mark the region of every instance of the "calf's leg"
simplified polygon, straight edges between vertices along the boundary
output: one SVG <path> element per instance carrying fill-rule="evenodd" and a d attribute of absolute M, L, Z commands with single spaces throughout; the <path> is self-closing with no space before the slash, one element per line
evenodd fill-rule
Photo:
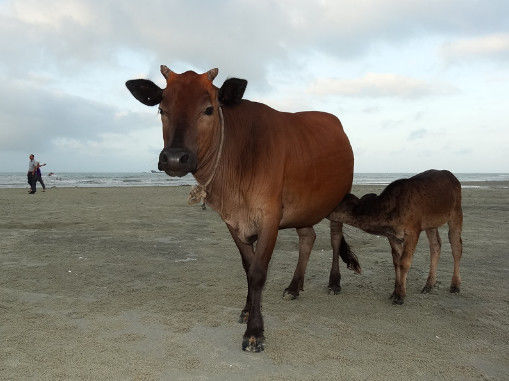
<path fill-rule="evenodd" d="M 333 258 L 329 280 L 329 290 L 334 292 L 335 295 L 341 291 L 340 283 L 339 258 L 341 258 L 348 268 L 359 274 L 361 273 L 361 267 L 355 254 L 351 250 L 344 237 L 342 230 L 343 224 L 337 221 L 331 220 L 330 224 L 331 234 L 331 243 L 333 250 Z"/>
<path fill-rule="evenodd" d="M 334 221 L 330 220 L 330 226 L 331 244 L 333 251 L 333 256 L 329 279 L 329 292 L 333 292 L 334 294 L 338 294 L 341 290 L 340 282 L 341 278 L 339 267 L 340 246 L 343 235 L 342 229 L 343 225 L 341 222 Z"/>
<path fill-rule="evenodd" d="M 421 292 L 424 293 L 428 293 L 432 290 L 436 283 L 436 272 L 439 259 L 440 255 L 441 245 L 441 241 L 437 227 L 430 229 L 426 230 L 426 234 L 429 242 L 430 250 L 430 269 L 428 277 L 425 285 Z"/>
<path fill-rule="evenodd" d="M 449 241 L 451 245 L 451 249 L 454 260 L 454 266 L 453 275 L 450 288 L 450 293 L 458 293 L 460 290 L 460 285 L 461 281 L 460 274 L 460 262 L 462 254 L 462 240 L 461 236 L 462 228 L 463 215 L 462 215 L 461 208 L 449 222 L 449 231 L 448 235 Z"/>
<path fill-rule="evenodd" d="M 234 241 L 238 248 L 241 255 L 243 267 L 245 271 L 247 279 L 251 262 L 254 257 L 253 245 L 242 242 L 233 228 L 227 224 L 227 226 Z M 249 314 L 250 304 L 250 295 L 249 293 L 250 289 L 248 283 L 248 292 L 245 305 L 241 312 L 239 319 L 239 323 L 247 323 L 248 318 Z"/>
<path fill-rule="evenodd" d="M 299 259 L 291 283 L 284 291 L 283 296 L 287 293 L 290 294 L 292 299 L 297 298 L 300 290 L 303 290 L 303 285 L 305 272 L 312 248 L 316 238 L 316 234 L 312 226 L 310 227 L 298 228 L 296 230 L 299 237 Z"/>
<path fill-rule="evenodd" d="M 398 265 L 399 273 L 399 283 L 396 279 L 396 286 L 395 286 L 393 302 L 395 304 L 403 304 L 406 293 L 406 280 L 409 269 L 410 268 L 414 251 L 417 244 L 419 233 L 417 232 L 411 232 L 406 234 L 404 239 L 402 255 L 400 256 Z"/>
<path fill-rule="evenodd" d="M 403 246 L 401 242 L 389 238 L 389 242 L 391 247 L 391 251 L 392 255 L 394 268 L 395 272 L 395 279 L 394 290 L 390 297 L 393 301 L 396 296 L 396 289 L 398 285 L 400 282 L 400 273 L 399 262 L 403 252 Z"/>
<path fill-rule="evenodd" d="M 261 298 L 262 292 L 266 279 L 268 267 L 278 234 L 278 224 L 279 220 L 266 221 L 260 231 L 256 245 L 253 258 L 250 264 L 248 274 L 249 313 L 246 330 L 243 337 L 242 350 L 257 352 L 264 350 L 264 329 L 263 320 L 261 312 Z"/>

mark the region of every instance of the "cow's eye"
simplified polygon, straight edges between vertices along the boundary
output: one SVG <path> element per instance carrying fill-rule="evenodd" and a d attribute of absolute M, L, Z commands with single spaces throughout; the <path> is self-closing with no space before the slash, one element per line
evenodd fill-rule
<path fill-rule="evenodd" d="M 160 106 L 158 109 L 158 114 L 164 115 L 163 114 L 165 113 Z"/>
<path fill-rule="evenodd" d="M 213 111 L 214 110 L 212 106 L 210 106 L 206 108 L 204 112 L 207 115 L 212 115 Z"/>

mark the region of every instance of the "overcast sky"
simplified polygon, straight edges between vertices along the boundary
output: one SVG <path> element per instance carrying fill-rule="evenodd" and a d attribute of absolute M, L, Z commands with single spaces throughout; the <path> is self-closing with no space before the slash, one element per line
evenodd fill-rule
<path fill-rule="evenodd" d="M 443 168 L 458 172 L 509 172 L 509 1 L 397 1 L 393 0 L 311 1 L 280 0 L 206 1 L 0 0 L 0 171 L 26 171 L 29 152 L 48 165 L 44 171 L 145 171 L 156 168 L 158 155 L 162 147 L 161 123 L 156 110 L 136 101 L 125 88 L 125 80 L 136 78 L 148 78 L 165 87 L 158 67 L 164 63 L 176 72 L 194 70 L 201 73 L 218 66 L 219 74 L 214 83 L 219 87 L 228 76 L 242 77 L 250 81 L 244 98 L 263 102 L 282 111 L 320 110 L 335 114 L 340 118 L 353 146 L 357 172 L 416 172 L 430 168 Z"/>

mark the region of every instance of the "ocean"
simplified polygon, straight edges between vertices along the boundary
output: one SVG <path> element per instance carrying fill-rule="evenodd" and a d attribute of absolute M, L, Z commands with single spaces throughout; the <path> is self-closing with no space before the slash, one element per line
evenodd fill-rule
<path fill-rule="evenodd" d="M 48 176 L 48 174 L 43 172 L 43 180 L 48 188 L 57 187 L 121 187 L 144 186 L 168 186 L 193 185 L 197 183 L 191 175 L 187 175 L 181 178 L 171 178 L 164 173 L 160 172 L 112 173 L 90 173 L 66 172 L 58 173 Z M 509 173 L 454 173 L 462 183 L 464 187 L 498 187 L 507 188 L 509 184 Z M 356 184 L 377 184 L 381 185 L 388 184 L 397 179 L 410 177 L 415 173 L 355 173 L 353 182 Z M 19 172 L 15 173 L 5 173 L 0 172 L 0 188 L 23 188 L 28 187 L 26 173 Z"/>

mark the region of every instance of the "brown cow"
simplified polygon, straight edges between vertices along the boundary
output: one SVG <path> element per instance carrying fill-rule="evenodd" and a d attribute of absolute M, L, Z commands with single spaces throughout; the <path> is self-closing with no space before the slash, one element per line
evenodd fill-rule
<path fill-rule="evenodd" d="M 391 296 L 395 304 L 402 304 L 406 293 L 406 280 L 420 232 L 425 230 L 430 244 L 430 269 L 426 284 L 421 292 L 426 293 L 430 292 L 436 283 L 436 269 L 440 254 L 441 242 L 437 228 L 445 223 L 449 225 L 449 239 L 454 260 L 454 269 L 450 292 L 459 292 L 460 280 L 459 268 L 462 251 L 462 245 L 461 234 L 463 217 L 461 203 L 461 184 L 450 171 L 429 170 L 409 178 L 397 180 L 388 185 L 379 196 L 372 193 L 365 195 L 360 199 L 353 195 L 348 194 L 331 215 L 329 219 L 357 227 L 369 233 L 387 237 L 391 246 L 394 266 L 396 275 L 394 292 Z"/>
<path fill-rule="evenodd" d="M 212 83 L 219 70 L 213 69 L 201 75 L 191 71 L 176 74 L 163 65 L 161 71 L 167 82 L 164 90 L 148 80 L 141 79 L 128 81 L 126 85 L 136 99 L 147 105 L 159 105 L 163 128 L 164 147 L 159 158 L 159 168 L 171 176 L 182 176 L 191 172 L 200 186 L 192 192 L 191 198 L 197 201 L 206 201 L 224 220 L 240 252 L 248 283 L 248 293 L 245 306 L 241 314 L 241 321 L 248 321 L 242 344 L 244 350 L 259 351 L 264 349 L 264 327 L 260 308 L 262 290 L 279 229 L 296 227 L 299 238 L 299 261 L 293 279 L 286 291 L 296 296 L 302 288 L 305 268 L 316 236 L 312 226 L 325 218 L 351 189 L 353 174 L 353 152 L 339 120 L 335 116 L 320 112 L 285 113 L 277 111 L 264 104 L 241 99 L 248 81 L 235 78 L 227 79 L 219 90 Z M 332 221 L 331 232 L 335 262 L 331 270 L 331 289 L 338 290 L 339 284 L 338 254 L 354 271 L 360 271 L 357 259 L 350 252 L 342 234 L 342 224 Z"/>

